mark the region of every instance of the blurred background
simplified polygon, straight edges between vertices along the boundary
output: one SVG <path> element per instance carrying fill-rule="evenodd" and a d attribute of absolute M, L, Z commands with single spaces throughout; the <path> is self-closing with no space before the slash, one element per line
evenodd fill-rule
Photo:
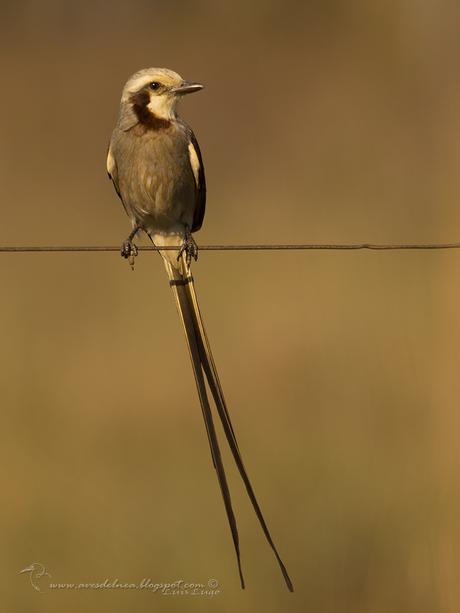
<path fill-rule="evenodd" d="M 0 310 L 2 417 L 1 599 L 4 611 L 284 611 L 393 613 L 456 612 L 459 607 L 459 474 L 460 252 L 202 252 L 193 273 L 243 456 L 272 533 L 297 589 L 289 595 L 228 454 L 227 458 L 248 589 L 241 591 L 228 527 L 212 464 L 182 332 L 158 254 L 141 252 L 134 274 L 118 254 L 0 254 L 1 301 Z M 121 88 L 131 73 L 146 66 L 166 66 L 206 85 L 205 91 L 184 101 L 180 111 L 199 138 L 207 173 L 209 209 L 197 243 L 394 242 L 460 241 L 459 4 L 447 1 L 287 0 L 245 1 L 132 0 L 128 2 L 1 1 L 0 8 L 0 62 L 2 86 L 0 121 L 0 198 L 2 209 L 1 245 L 120 244 L 131 227 L 105 172 L 106 147 L 117 116 Z M 55 582 L 125 582 L 218 581 L 220 593 L 213 598 L 162 595 L 132 590 L 61 590 L 38 594 L 20 570 L 33 562 L 43 563 Z"/>

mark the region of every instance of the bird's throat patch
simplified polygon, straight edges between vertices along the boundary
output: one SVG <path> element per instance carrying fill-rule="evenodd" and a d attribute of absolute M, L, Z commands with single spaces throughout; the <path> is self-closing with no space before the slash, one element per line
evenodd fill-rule
<path fill-rule="evenodd" d="M 171 124 L 170 120 L 161 118 L 155 115 L 148 107 L 150 100 L 149 91 L 142 90 L 131 95 L 130 100 L 134 112 L 140 124 L 147 130 L 160 130 L 168 128 Z"/>

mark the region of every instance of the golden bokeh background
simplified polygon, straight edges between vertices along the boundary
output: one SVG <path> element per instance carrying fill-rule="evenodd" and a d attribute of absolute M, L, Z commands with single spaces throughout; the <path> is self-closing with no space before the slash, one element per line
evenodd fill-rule
<path fill-rule="evenodd" d="M 248 589 L 240 591 L 231 540 L 211 461 L 185 344 L 159 256 L 142 252 L 133 274 L 117 254 L 0 254 L 2 363 L 0 373 L 2 408 L 1 608 L 6 611 L 201 611 L 361 613 L 457 612 L 460 605 L 459 544 L 460 251 L 202 253 L 194 270 L 202 307 L 243 456 L 270 527 L 295 583 L 296 593 L 288 594 L 227 453 Z M 117 116 L 120 91 L 129 74 L 148 65 L 167 66 L 207 87 L 182 103 L 181 114 L 194 128 L 203 152 L 208 180 L 208 209 L 204 228 L 196 237 L 200 243 L 391 242 L 460 241 L 460 85 L 458 73 L 460 7 L 454 2 L 335 0 L 227 2 L 206 0 L 84 2 L 3 0 L 0 6 L 1 80 L 0 194 L 2 206 L 2 245 L 120 244 L 130 225 L 105 173 L 106 146 Z M 130 590 L 65 590 L 36 593 L 20 570 L 33 562 L 42 562 L 55 582 L 140 581 L 218 581 L 220 593 L 213 598 L 177 596 Z"/>

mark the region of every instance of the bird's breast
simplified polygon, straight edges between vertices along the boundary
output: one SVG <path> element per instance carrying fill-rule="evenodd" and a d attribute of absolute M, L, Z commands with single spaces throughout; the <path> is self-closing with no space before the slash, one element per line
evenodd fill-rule
<path fill-rule="evenodd" d="M 141 224 L 146 230 L 165 230 L 180 223 L 186 224 L 191 227 L 195 205 L 195 181 L 190 163 L 187 137 L 181 130 L 172 126 L 167 129 L 156 132 L 138 132 L 132 131 L 120 134 L 113 148 L 118 171 L 120 193 L 128 211 L 136 222 Z"/>

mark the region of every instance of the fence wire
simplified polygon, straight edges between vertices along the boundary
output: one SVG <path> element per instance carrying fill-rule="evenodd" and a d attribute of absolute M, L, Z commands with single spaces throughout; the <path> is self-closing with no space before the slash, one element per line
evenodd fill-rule
<path fill-rule="evenodd" d="M 232 244 L 198 245 L 199 251 L 260 251 L 283 250 L 399 250 L 435 250 L 460 249 L 460 243 L 402 243 L 384 244 L 367 243 L 331 244 Z M 61 246 L 49 245 L 47 246 L 0 246 L 0 253 L 47 253 L 66 252 L 120 252 L 120 245 Z M 177 246 L 169 246 L 159 247 L 150 245 L 137 247 L 139 251 L 156 251 L 179 250 Z"/>

